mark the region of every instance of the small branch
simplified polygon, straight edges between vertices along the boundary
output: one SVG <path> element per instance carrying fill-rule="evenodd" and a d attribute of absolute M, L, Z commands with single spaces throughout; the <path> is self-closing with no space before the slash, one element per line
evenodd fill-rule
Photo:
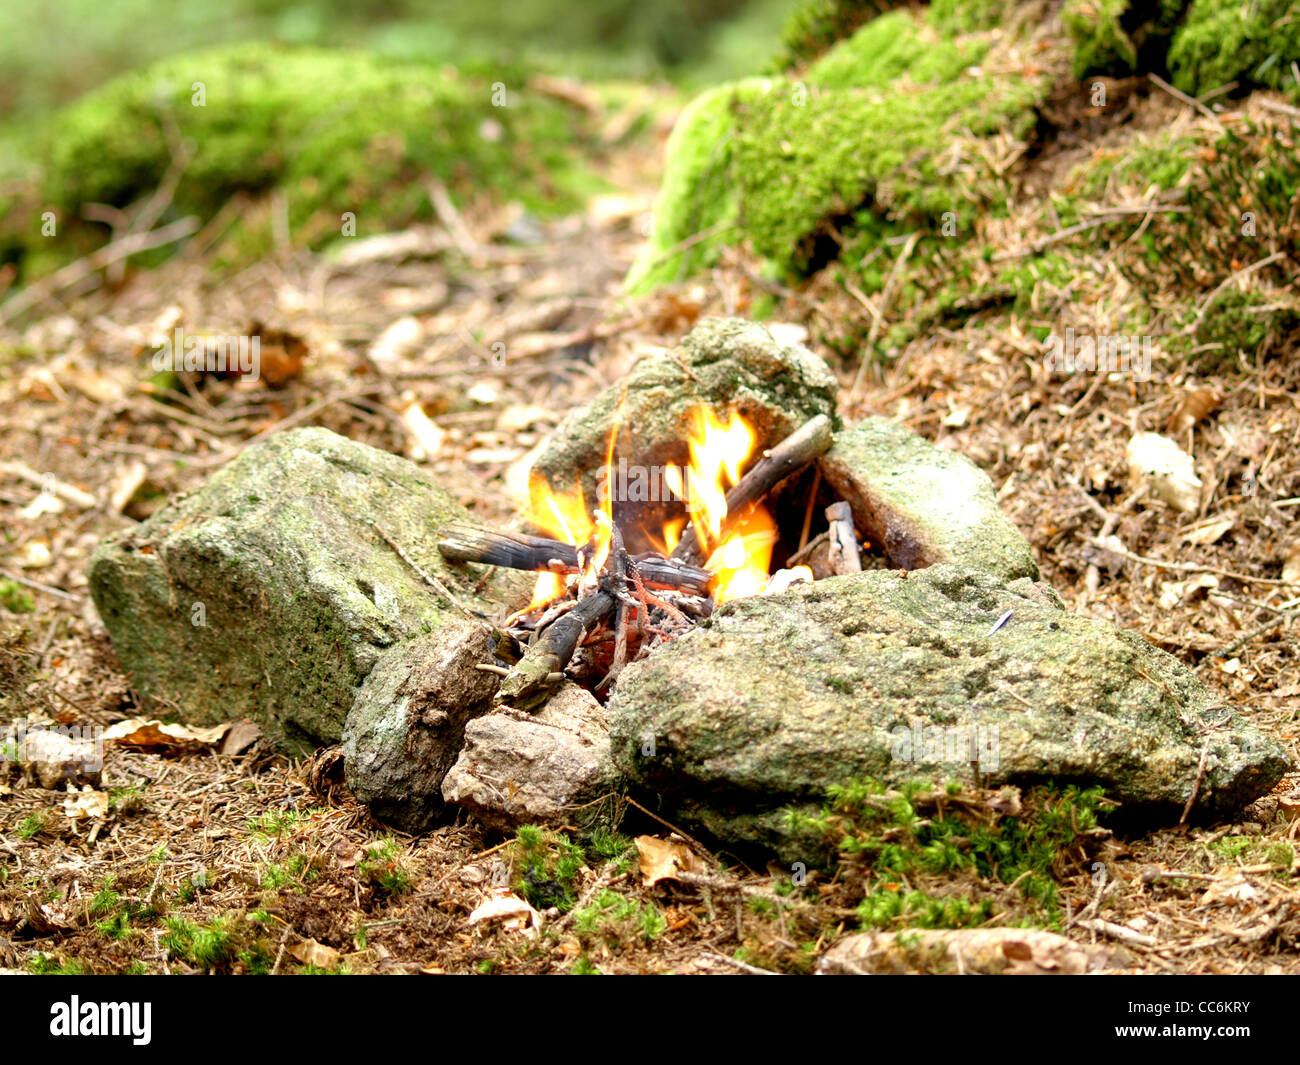
<path fill-rule="evenodd" d="M 181 240 L 195 232 L 200 226 L 197 218 L 187 217 L 150 232 L 131 234 L 108 244 L 91 254 L 57 271 L 41 282 L 29 286 L 0 306 L 0 324 L 4 324 L 53 295 L 72 286 L 101 269 L 135 254 Z"/>
<path fill-rule="evenodd" d="M 559 541 L 517 533 L 504 533 L 483 529 L 464 522 L 451 522 L 443 528 L 438 547 L 444 557 L 451 560 L 484 564 L 529 571 L 548 571 L 567 574 L 579 572 L 576 547 Z M 706 570 L 654 554 L 644 554 L 631 557 L 642 580 L 649 587 L 682 591 L 692 595 L 705 596 L 712 576 Z"/>
<path fill-rule="evenodd" d="M 571 659 L 584 633 L 593 625 L 613 610 L 616 600 L 614 593 L 602 587 L 581 600 L 569 611 L 550 625 L 534 642 L 504 680 L 494 699 L 498 705 L 507 705 L 522 710 L 531 710 L 545 702 L 555 687 L 563 678 L 563 671 Z"/>
<path fill-rule="evenodd" d="M 818 415 L 767 453 L 725 496 L 727 513 L 722 525 L 721 535 L 724 540 L 730 529 L 746 517 L 753 506 L 760 501 L 781 481 L 828 451 L 834 440 L 829 417 Z M 699 566 L 704 557 L 694 526 L 688 525 L 670 558 Z"/>
<path fill-rule="evenodd" d="M 467 615 L 478 620 L 483 620 L 483 616 L 467 606 L 446 587 L 442 582 L 419 566 L 392 537 L 379 526 L 377 522 L 370 522 L 377 533 L 399 557 L 419 575 L 425 583 L 432 587 L 454 605 Z"/>

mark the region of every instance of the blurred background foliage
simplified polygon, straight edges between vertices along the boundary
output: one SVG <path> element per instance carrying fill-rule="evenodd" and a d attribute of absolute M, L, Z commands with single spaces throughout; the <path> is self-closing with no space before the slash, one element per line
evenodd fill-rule
<path fill-rule="evenodd" d="M 0 116 L 33 119 L 113 77 L 181 52 L 250 40 L 360 49 L 397 60 L 478 65 L 503 63 L 583 78 L 669 78 L 688 86 L 750 73 L 764 66 L 795 0 L 598 0 L 513 0 L 509 3 L 467 3 L 462 0 L 176 0 L 44 0 L 29 2 L 0 3 Z"/>

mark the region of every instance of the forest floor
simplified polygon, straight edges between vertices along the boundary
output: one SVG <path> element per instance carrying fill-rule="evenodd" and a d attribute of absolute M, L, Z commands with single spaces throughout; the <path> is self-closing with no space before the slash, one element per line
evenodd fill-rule
<path fill-rule="evenodd" d="M 761 289 L 776 300 L 776 319 L 797 330 L 818 319 L 866 313 L 855 298 L 816 282 L 796 292 L 761 280 L 755 263 L 736 252 L 704 279 L 637 301 L 620 295 L 620 283 L 643 239 L 658 169 L 659 145 L 618 153 L 607 176 L 618 192 L 595 199 L 585 214 L 548 224 L 471 206 L 428 229 L 430 254 L 343 264 L 291 249 L 223 279 L 213 277 L 200 250 L 41 310 L 0 382 L 0 461 L 40 472 L 32 484 L 12 465 L 0 467 L 0 583 L 5 603 L 0 685 L 19 685 L 31 719 L 108 726 L 138 712 L 86 593 L 86 560 L 100 538 L 191 489 L 247 443 L 289 426 L 316 424 L 420 461 L 469 508 L 491 522 L 513 515 L 532 451 L 564 414 L 625 374 L 639 357 L 668 348 L 703 314 L 746 314 Z M 35 971 L 154 972 L 667 972 L 806 971 L 820 949 L 857 926 L 845 884 L 824 883 L 811 901 L 781 895 L 782 870 L 750 868 L 730 855 L 706 854 L 707 883 L 642 885 L 630 839 L 621 836 L 578 851 L 565 872 L 580 903 L 534 938 L 496 923 L 469 924 L 501 865 L 526 861 L 525 846 L 461 821 L 414 838 L 384 828 L 346 794 L 333 753 L 293 763 L 250 736 L 221 750 L 198 739 L 161 746 L 108 745 L 102 783 L 108 811 L 86 817 L 70 796 L 0 769 L 0 966 Z M 840 365 L 846 421 L 881 414 L 977 461 L 995 480 L 1003 507 L 1033 544 L 1044 577 L 1075 611 L 1137 631 L 1187 664 L 1297 755 L 1300 660 L 1280 568 L 1290 546 L 1276 506 L 1300 503 L 1300 363 L 1287 359 L 1141 386 L 1117 375 L 1046 379 L 1040 349 L 1004 317 L 973 317 L 956 329 L 928 330 L 853 387 L 857 366 Z M 1130 972 L 1300 973 L 1300 908 L 1296 885 L 1297 775 L 1235 820 L 1116 827 L 1100 886 L 1083 861 L 1059 869 L 1061 933 L 1087 942 L 1109 935 L 1131 954 Z M 1190 518 L 1130 499 L 1123 453 L 1134 430 L 1163 431 L 1197 388 L 1222 397 L 1213 419 L 1178 434 L 1213 471 L 1250 471 L 1257 495 L 1205 493 L 1214 507 Z M 171 329 L 246 334 L 263 333 L 264 381 L 182 380 L 179 392 L 148 385 L 150 351 Z M 632 809 L 622 831 L 665 835 L 670 830 Z M 1003 899 L 1007 886 L 975 880 L 963 889 Z M 31 506 L 52 473 L 59 505 Z M 539 844 L 562 864 L 570 845 L 549 836 Z M 1092 541 L 1114 533 L 1129 555 L 1103 551 Z M 417 402 L 435 429 L 406 415 Z"/>

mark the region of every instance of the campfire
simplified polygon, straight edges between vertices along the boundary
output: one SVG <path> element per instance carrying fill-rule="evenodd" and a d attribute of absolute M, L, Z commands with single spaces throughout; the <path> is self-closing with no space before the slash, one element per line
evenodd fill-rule
<path fill-rule="evenodd" d="M 519 647 L 512 667 L 479 666 L 503 674 L 496 703 L 523 711 L 538 708 L 568 674 L 600 694 L 611 686 L 625 665 L 682 634 L 721 603 L 746 596 L 774 594 L 821 575 L 857 572 L 861 567 L 861 549 L 848 503 L 836 502 L 825 508 L 827 529 L 810 540 L 808 536 L 820 475 L 815 472 L 797 548 L 773 574 L 771 567 L 779 537 L 778 523 L 766 504 L 778 488 L 815 462 L 833 443 L 830 419 L 820 414 L 771 449 L 757 455 L 755 433 L 740 415 L 698 407 L 693 431 L 686 445 L 690 461 L 649 471 L 635 467 L 636 490 L 629 492 L 627 458 L 616 461 L 617 424 L 611 432 L 594 508 L 589 506 L 580 485 L 558 492 L 539 473 L 531 482 L 526 522 L 546 536 L 500 532 L 458 522 L 445 527 L 438 549 L 449 559 L 538 572 L 530 604 L 507 619 L 503 628 Z M 640 497 L 673 500 L 660 529 L 649 533 L 656 549 L 633 554 L 626 547 L 628 529 L 615 519 L 614 500 Z M 821 549 L 820 573 L 803 561 Z"/>

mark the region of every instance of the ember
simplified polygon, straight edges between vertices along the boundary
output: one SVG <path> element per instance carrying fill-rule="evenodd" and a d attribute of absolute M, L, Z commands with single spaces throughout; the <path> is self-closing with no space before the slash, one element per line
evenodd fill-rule
<path fill-rule="evenodd" d="M 755 434 L 735 412 L 723 418 L 701 406 L 688 442 L 689 465 L 664 467 L 663 477 L 685 511 L 664 521 L 660 539 L 666 553 L 629 554 L 612 515 L 610 492 L 600 492 L 595 508 L 589 508 L 580 486 L 556 492 L 540 474 L 532 480 L 525 519 L 548 537 L 496 533 L 457 523 L 446 528 L 438 547 L 445 557 L 539 572 L 531 603 L 505 621 L 506 631 L 526 649 L 512 668 L 498 667 L 504 678 L 496 701 L 519 709 L 531 709 L 543 703 L 569 669 L 599 691 L 609 687 L 625 664 L 688 630 L 695 618 L 707 616 L 717 604 L 745 596 L 778 593 L 797 581 L 813 579 L 813 571 L 803 564 L 769 575 L 778 525 L 763 503 L 773 488 L 821 456 L 833 443 L 829 419 L 820 415 L 754 462 Z M 840 558 L 856 557 L 856 538 L 843 506 L 833 527 Z M 602 484 L 613 484 L 615 427 L 606 450 Z M 610 629 L 598 631 L 599 624 L 612 613 Z M 586 653 L 573 662 L 581 644 Z"/>

